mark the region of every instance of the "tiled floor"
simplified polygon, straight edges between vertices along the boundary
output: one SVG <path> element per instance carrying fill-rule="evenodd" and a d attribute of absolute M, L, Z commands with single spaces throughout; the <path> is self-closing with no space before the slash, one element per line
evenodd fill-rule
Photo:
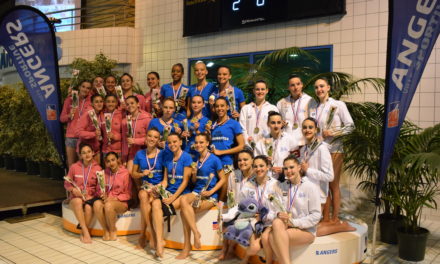
<path fill-rule="evenodd" d="M 64 264 L 77 263 L 153 263 L 157 262 L 164 263 L 214 263 L 219 252 L 213 251 L 194 252 L 190 259 L 179 261 L 173 259 L 180 251 L 166 249 L 163 261 L 158 261 L 148 252 L 134 249 L 138 235 L 121 237 L 115 242 L 105 242 L 98 238 L 94 238 L 92 244 L 85 245 L 79 241 L 78 236 L 62 229 L 60 217 L 47 214 L 43 218 L 12 224 L 2 221 L 0 223 L 0 263 L 60 263 Z M 424 224 L 431 232 L 428 243 L 425 261 L 420 263 L 440 263 L 440 222 L 425 222 Z M 397 247 L 378 243 L 375 263 L 407 263 L 397 259 Z M 237 259 L 223 262 L 221 263 L 240 263 Z M 369 258 L 364 263 L 370 263 Z"/>

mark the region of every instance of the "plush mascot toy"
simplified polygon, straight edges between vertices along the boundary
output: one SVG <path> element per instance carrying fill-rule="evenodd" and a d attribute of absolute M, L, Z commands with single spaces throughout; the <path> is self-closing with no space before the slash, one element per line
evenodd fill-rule
<path fill-rule="evenodd" d="M 223 215 L 224 220 L 227 227 L 224 234 L 224 238 L 230 240 L 234 240 L 243 246 L 248 247 L 250 238 L 254 231 L 258 236 L 263 232 L 264 226 L 262 220 L 258 221 L 257 222 L 256 215 L 259 214 L 259 219 L 264 219 L 268 212 L 268 209 L 265 207 L 259 207 L 257 201 L 253 198 L 246 198 L 241 201 L 237 206 L 229 211 L 227 215 Z"/>

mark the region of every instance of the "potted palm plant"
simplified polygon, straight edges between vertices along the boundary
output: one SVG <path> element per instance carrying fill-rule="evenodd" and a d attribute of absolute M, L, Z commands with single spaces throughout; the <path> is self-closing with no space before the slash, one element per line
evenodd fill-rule
<path fill-rule="evenodd" d="M 390 197 L 393 204 L 400 207 L 405 217 L 402 225 L 397 232 L 398 237 L 399 257 L 405 260 L 412 261 L 422 261 L 424 258 L 427 239 L 429 231 L 421 226 L 421 218 L 423 208 L 437 208 L 435 197 L 440 193 L 438 185 L 439 181 L 440 157 L 440 123 L 435 126 L 427 128 L 409 138 L 401 152 L 402 156 L 400 163 L 398 183 L 390 188 Z"/>
<path fill-rule="evenodd" d="M 354 120 L 356 129 L 349 134 L 342 137 L 344 148 L 345 156 L 344 160 L 345 168 L 350 172 L 352 176 L 360 180 L 358 187 L 362 190 L 373 194 L 376 188 L 377 174 L 379 168 L 380 150 L 380 143 L 382 136 L 382 131 L 384 108 L 382 104 L 366 102 L 361 104 L 347 103 L 347 106 Z M 381 205 L 384 209 L 382 214 L 379 215 L 380 227 L 380 241 L 391 244 L 397 244 L 397 229 L 402 223 L 403 219 L 400 206 L 392 203 L 392 194 L 391 189 L 398 190 L 401 186 L 399 183 L 402 154 L 408 140 L 420 129 L 411 122 L 405 121 L 402 126 L 398 139 L 396 143 L 393 156 L 391 160 L 386 180 L 383 185 L 381 199 Z"/>

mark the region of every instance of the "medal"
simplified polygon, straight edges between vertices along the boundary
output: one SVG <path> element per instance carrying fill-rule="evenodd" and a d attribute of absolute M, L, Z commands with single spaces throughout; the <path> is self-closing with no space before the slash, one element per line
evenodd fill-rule
<path fill-rule="evenodd" d="M 173 178 L 171 178 L 170 181 L 171 184 L 175 184 L 176 180 Z"/>
<path fill-rule="evenodd" d="M 294 129 L 297 129 L 298 127 L 298 123 L 294 123 L 293 126 Z"/>
<path fill-rule="evenodd" d="M 260 128 L 256 127 L 254 129 L 254 134 L 258 134 L 259 133 L 259 129 Z"/>
<path fill-rule="evenodd" d="M 156 152 L 153 165 L 150 164 L 148 156 L 148 151 L 146 151 L 146 159 L 148 167 L 148 170 L 151 172 L 148 174 L 148 178 L 153 178 L 153 172 L 152 172 L 156 165 L 156 164 L 158 157 L 160 151 L 157 149 L 156 148 Z"/>
<path fill-rule="evenodd" d="M 175 184 L 176 182 L 175 178 L 176 174 L 177 166 L 179 160 L 183 152 L 184 151 L 180 151 L 179 156 L 178 156 L 176 161 L 173 160 L 172 165 L 172 178 L 168 181 L 172 184 Z"/>

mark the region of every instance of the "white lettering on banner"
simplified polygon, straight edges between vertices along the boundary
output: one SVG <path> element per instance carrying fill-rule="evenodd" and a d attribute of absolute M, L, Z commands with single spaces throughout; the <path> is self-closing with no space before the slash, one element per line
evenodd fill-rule
<path fill-rule="evenodd" d="M 27 79 L 27 81 L 31 86 L 31 88 L 36 88 L 40 86 L 39 88 L 43 93 L 46 99 L 55 91 L 55 87 L 51 82 L 50 76 L 46 74 L 46 68 L 42 67 L 41 58 L 37 55 L 35 55 L 35 50 L 33 46 L 29 41 L 27 35 L 23 32 L 21 32 L 22 28 L 22 23 L 18 19 L 14 22 L 10 22 L 6 24 L 6 30 L 10 35 L 10 39 L 14 41 L 14 45 L 9 46 L 10 49 L 13 50 L 13 55 L 18 63 L 20 65 L 16 65 L 23 71 L 24 75 Z M 38 93 L 40 100 L 42 99 L 40 93 Z M 29 69 L 34 70 L 33 75 Z"/>
<path fill-rule="evenodd" d="M 414 63 L 417 70 L 421 67 L 426 55 L 426 50 L 430 45 L 431 42 L 437 40 L 432 38 L 432 34 L 438 26 L 440 13 L 440 6 L 436 5 L 437 1 L 419 0 L 416 7 L 416 11 L 424 15 L 429 15 L 435 8 L 435 12 L 428 22 L 425 18 L 413 15 L 410 20 L 407 28 L 408 34 L 413 40 L 403 39 L 400 48 L 400 52 L 398 55 L 397 60 L 408 67 L 403 67 L 400 65 L 392 69 L 392 80 L 398 89 L 404 93 L 408 92 L 414 72 L 410 72 L 408 76 L 408 68 Z M 418 56 L 411 60 L 408 56 L 414 53 Z M 422 37 L 423 37 L 419 44 L 414 42 Z M 414 21 L 416 21 L 417 27 L 414 27 Z"/>

